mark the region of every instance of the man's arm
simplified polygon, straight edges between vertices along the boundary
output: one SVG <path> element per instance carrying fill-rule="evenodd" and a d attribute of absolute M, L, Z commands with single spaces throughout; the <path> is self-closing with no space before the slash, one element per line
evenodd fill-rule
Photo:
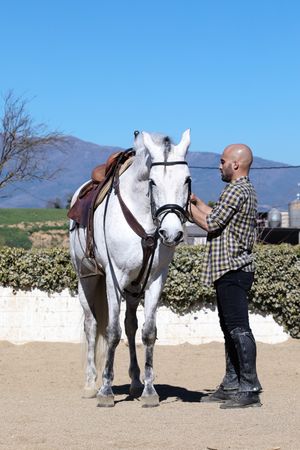
<path fill-rule="evenodd" d="M 220 201 L 216 204 L 215 208 L 211 208 L 193 194 L 191 195 L 190 202 L 190 207 L 191 213 L 196 224 L 197 224 L 206 231 L 213 232 L 223 229 L 228 224 L 232 217 L 240 208 L 244 200 L 244 198 L 240 191 L 233 185 L 229 185 L 229 188 L 224 191 Z"/>
<path fill-rule="evenodd" d="M 191 194 L 190 201 L 190 209 L 192 217 L 196 224 L 198 225 L 205 230 L 208 231 L 207 216 L 207 215 L 211 213 L 212 209 L 212 208 L 207 205 L 200 199 L 194 194 Z"/>

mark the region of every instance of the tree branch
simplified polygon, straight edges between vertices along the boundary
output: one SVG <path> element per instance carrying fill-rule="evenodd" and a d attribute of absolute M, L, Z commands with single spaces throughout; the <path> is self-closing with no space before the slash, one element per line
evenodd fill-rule
<path fill-rule="evenodd" d="M 3 118 L 1 118 L 0 139 L 0 189 L 5 188 L 8 184 L 19 181 L 27 181 L 33 179 L 47 179 L 51 178 L 57 173 L 57 169 L 50 171 L 47 166 L 47 160 L 53 150 L 63 151 L 63 144 L 67 144 L 67 138 L 61 133 L 57 131 L 48 132 L 45 124 L 35 124 L 29 113 L 26 113 L 27 101 L 14 95 L 13 91 L 9 91 L 4 98 Z"/>

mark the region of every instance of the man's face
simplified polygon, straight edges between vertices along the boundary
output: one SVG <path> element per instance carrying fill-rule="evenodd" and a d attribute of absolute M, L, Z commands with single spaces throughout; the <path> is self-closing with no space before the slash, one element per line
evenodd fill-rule
<path fill-rule="evenodd" d="M 224 153 L 221 155 L 219 169 L 220 169 L 222 181 L 227 182 L 231 182 L 233 175 L 234 172 L 233 167 L 234 162 L 230 160 L 226 154 L 227 153 Z"/>

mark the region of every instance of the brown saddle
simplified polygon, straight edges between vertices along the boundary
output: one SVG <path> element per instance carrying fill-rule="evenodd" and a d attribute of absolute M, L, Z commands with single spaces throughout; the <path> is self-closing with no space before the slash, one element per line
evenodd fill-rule
<path fill-rule="evenodd" d="M 131 165 L 134 152 L 131 148 L 125 151 L 111 154 L 106 162 L 106 163 L 95 167 L 92 172 L 91 180 L 83 186 L 75 202 L 70 209 L 67 215 L 70 219 L 74 220 L 77 224 L 87 228 L 87 253 L 91 256 L 93 244 L 93 221 L 94 211 L 105 198 L 111 186 L 116 170 L 121 174 Z"/>

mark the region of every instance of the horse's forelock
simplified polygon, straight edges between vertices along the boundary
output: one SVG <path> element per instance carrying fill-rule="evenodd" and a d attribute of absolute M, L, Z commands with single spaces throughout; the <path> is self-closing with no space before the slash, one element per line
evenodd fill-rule
<path fill-rule="evenodd" d="M 172 140 L 169 136 L 161 134 L 162 133 L 150 133 L 150 135 L 154 143 L 162 148 L 163 156 L 165 163 L 168 159 L 168 157 L 171 150 L 171 145 L 173 144 Z"/>
<path fill-rule="evenodd" d="M 150 133 L 151 137 L 155 144 L 160 146 L 163 147 L 167 147 L 167 150 L 170 151 L 170 149 L 172 142 L 171 138 L 169 136 L 158 133 Z"/>
<path fill-rule="evenodd" d="M 162 155 L 164 162 L 166 162 L 171 151 L 172 146 L 173 142 L 171 138 L 169 136 L 161 134 L 162 133 L 155 133 L 151 132 L 153 133 L 149 133 L 154 143 L 160 147 L 161 147 L 162 151 Z M 142 133 L 141 133 L 136 136 L 134 143 L 134 149 L 137 151 L 141 150 L 145 147 L 142 135 Z"/>
<path fill-rule="evenodd" d="M 168 159 L 169 154 L 171 150 L 171 140 L 167 135 L 164 139 L 164 161 L 166 162 Z"/>

